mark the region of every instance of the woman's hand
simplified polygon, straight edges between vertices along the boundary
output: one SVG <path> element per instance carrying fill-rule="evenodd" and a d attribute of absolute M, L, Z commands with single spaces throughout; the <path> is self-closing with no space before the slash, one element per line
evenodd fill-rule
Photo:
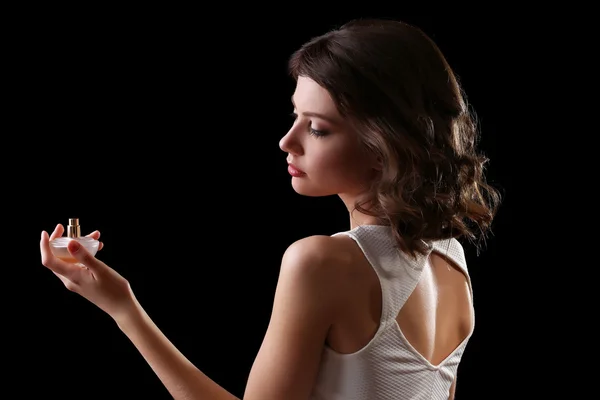
<path fill-rule="evenodd" d="M 64 232 L 64 228 L 62 224 L 58 224 L 55 228 L 54 232 L 50 235 L 50 240 L 52 240 L 58 238 L 62 236 Z M 100 232 L 97 230 L 85 236 L 90 237 L 94 239 L 99 241 L 99 246 L 97 251 L 100 251 L 103 247 L 103 242 L 100 241 Z"/>
<path fill-rule="evenodd" d="M 42 264 L 49 269 L 63 282 L 67 289 L 79 294 L 100 308 L 116 320 L 124 318 L 136 310 L 137 303 L 130 287 L 129 282 L 115 271 L 93 256 L 75 240 L 70 241 L 67 248 L 71 255 L 76 259 L 77 263 L 66 262 L 54 256 L 50 248 L 49 241 L 62 235 L 64 228 L 59 223 L 50 237 L 46 231 L 42 231 L 40 245 Z M 99 240 L 100 232 L 96 231 L 86 236 Z M 103 243 L 99 243 L 99 250 L 103 247 Z"/>

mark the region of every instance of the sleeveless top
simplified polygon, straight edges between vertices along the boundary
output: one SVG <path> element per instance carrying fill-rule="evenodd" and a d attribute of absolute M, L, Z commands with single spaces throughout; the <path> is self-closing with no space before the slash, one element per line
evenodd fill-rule
<path fill-rule="evenodd" d="M 398 313 L 418 283 L 425 264 L 432 251 L 438 252 L 453 262 L 467 277 L 469 288 L 472 291 L 462 246 L 455 238 L 431 243 L 427 254 L 414 259 L 406 255 L 398 249 L 389 226 L 363 225 L 348 231 L 336 233 L 332 236 L 347 235 L 357 243 L 375 271 L 380 281 L 382 296 L 382 313 L 378 330 L 369 343 L 357 352 L 349 354 L 341 354 L 326 346 L 323 353 L 317 380 L 310 399 L 315 400 L 385 400 L 391 399 L 412 400 L 428 400 L 447 399 L 466 345 L 472 334 L 473 328 L 457 348 L 438 365 L 433 365 L 414 349 L 404 336 L 396 320 Z"/>

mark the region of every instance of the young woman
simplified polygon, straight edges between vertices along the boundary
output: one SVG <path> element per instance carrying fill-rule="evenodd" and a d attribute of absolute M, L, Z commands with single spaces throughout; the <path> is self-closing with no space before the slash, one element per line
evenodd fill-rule
<path fill-rule="evenodd" d="M 279 143 L 287 158 L 292 185 L 297 193 L 307 196 L 338 195 L 349 212 L 349 230 L 330 236 L 310 236 L 291 244 L 283 256 L 270 323 L 248 379 L 244 399 L 258 400 L 343 399 L 453 399 L 459 362 L 475 326 L 472 291 L 462 246 L 457 239 L 468 238 L 475 246 L 489 229 L 500 199 L 496 191 L 485 183 L 483 170 L 486 160 L 476 149 L 477 130 L 454 74 L 438 48 L 422 31 L 405 23 L 385 20 L 357 20 L 309 41 L 292 55 L 289 66 L 296 85 L 292 98 L 295 122 Z M 64 262 L 52 255 L 48 240 L 61 236 L 64 230 L 59 224 L 51 235 L 41 232 L 41 263 L 56 274 L 68 289 L 78 293 L 108 313 L 148 362 L 175 399 L 232 399 L 236 398 L 191 364 L 156 327 L 134 296 L 128 281 L 72 240 L 67 249 L 82 266 Z M 99 240 L 99 231 L 90 235 Z"/>

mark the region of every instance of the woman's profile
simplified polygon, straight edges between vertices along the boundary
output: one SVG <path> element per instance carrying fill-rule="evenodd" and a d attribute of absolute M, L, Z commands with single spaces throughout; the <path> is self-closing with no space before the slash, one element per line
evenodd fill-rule
<path fill-rule="evenodd" d="M 348 211 L 349 228 L 330 236 L 312 235 L 290 244 L 283 256 L 269 325 L 249 375 L 243 399 L 251 400 L 308 400 L 453 399 L 457 383 L 457 370 L 475 326 L 472 287 L 462 242 L 477 248 L 490 230 L 500 199 L 498 192 L 485 181 L 486 158 L 476 147 L 479 133 L 476 122 L 455 75 L 435 43 L 419 29 L 401 21 L 366 19 L 352 21 L 307 42 L 289 57 L 289 71 L 296 84 L 292 98 L 293 124 L 278 143 L 288 162 L 292 186 L 300 196 L 338 196 Z M 40 246 L 42 264 L 55 273 L 68 289 L 80 294 L 106 312 L 140 352 L 174 399 L 231 399 L 237 398 L 193 365 L 154 324 L 136 298 L 128 280 L 91 254 L 75 240 L 67 248 L 77 263 L 68 263 L 52 255 L 49 241 L 62 236 L 65 230 L 59 223 L 51 235 L 42 231 Z M 88 235 L 99 240 L 99 231 Z"/>

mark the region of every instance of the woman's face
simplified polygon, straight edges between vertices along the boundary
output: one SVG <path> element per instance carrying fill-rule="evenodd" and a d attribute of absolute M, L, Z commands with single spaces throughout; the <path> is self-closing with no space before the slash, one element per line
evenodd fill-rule
<path fill-rule="evenodd" d="M 292 177 L 292 186 L 297 193 L 308 196 L 318 196 L 339 195 L 343 197 L 355 197 L 365 192 L 375 171 L 376 165 L 366 151 L 355 132 L 339 113 L 328 91 L 309 78 L 299 77 L 292 100 L 295 119 L 291 128 L 280 141 L 280 148 L 288 153 L 287 162 L 294 165 L 289 170 Z"/>

